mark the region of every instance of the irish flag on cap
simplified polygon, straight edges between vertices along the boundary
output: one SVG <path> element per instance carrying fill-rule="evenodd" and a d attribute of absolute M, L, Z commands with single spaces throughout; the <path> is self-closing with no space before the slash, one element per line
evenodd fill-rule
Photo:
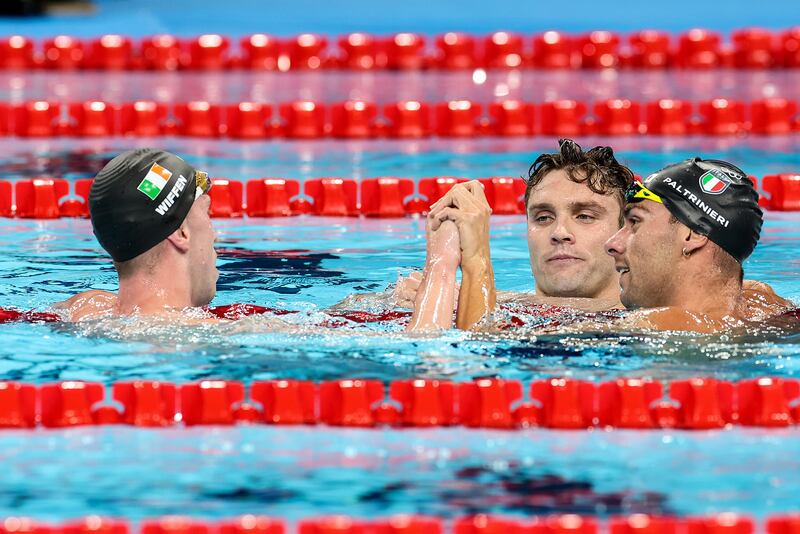
<path fill-rule="evenodd" d="M 703 191 L 710 194 L 720 194 L 725 191 L 730 183 L 731 182 L 724 177 L 718 177 L 713 172 L 709 171 L 700 177 L 699 182 Z"/>
<path fill-rule="evenodd" d="M 155 162 L 149 170 L 147 174 L 138 186 L 137 189 L 147 196 L 152 200 L 156 199 L 171 177 L 173 173 Z"/>

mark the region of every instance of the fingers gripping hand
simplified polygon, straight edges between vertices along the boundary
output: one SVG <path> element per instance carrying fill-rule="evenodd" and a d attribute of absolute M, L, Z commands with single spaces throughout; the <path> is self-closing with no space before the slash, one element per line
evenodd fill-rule
<path fill-rule="evenodd" d="M 416 297 L 423 275 L 421 271 L 416 271 L 405 277 L 398 277 L 392 296 L 395 305 L 399 307 L 408 308 L 413 308 Z"/>
<path fill-rule="evenodd" d="M 450 220 L 456 223 L 460 235 L 462 264 L 481 258 L 489 258 L 489 218 L 491 211 L 483 190 L 483 186 L 477 180 L 466 183 L 457 185 L 440 200 L 432 205 L 429 215 L 429 223 L 431 231 L 436 231 L 444 221 Z"/>

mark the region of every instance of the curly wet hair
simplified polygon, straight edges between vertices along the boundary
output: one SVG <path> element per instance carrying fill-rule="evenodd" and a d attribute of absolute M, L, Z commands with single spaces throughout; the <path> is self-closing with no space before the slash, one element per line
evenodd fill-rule
<path fill-rule="evenodd" d="M 607 146 L 598 146 L 584 152 L 578 144 L 570 139 L 559 139 L 559 152 L 541 154 L 530 167 L 524 199 L 527 206 L 532 189 L 536 187 L 548 173 L 558 170 L 564 170 L 571 181 L 585 184 L 594 193 L 605 195 L 614 195 L 618 200 L 621 207 L 625 205 L 624 194 L 634 179 L 634 175 L 630 168 L 618 162 L 614 155 L 612 148 Z M 620 225 L 624 223 L 621 210 L 620 219 Z"/>

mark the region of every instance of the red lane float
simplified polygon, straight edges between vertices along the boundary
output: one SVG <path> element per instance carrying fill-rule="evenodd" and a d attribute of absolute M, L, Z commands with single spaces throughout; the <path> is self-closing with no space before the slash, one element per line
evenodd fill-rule
<path fill-rule="evenodd" d="M 490 132 L 499 136 L 529 136 L 534 134 L 535 130 L 535 106 L 532 104 L 515 100 L 507 100 L 500 102 L 494 102 L 489 105 L 490 127 Z"/>
<path fill-rule="evenodd" d="M 120 105 L 120 132 L 124 135 L 128 135 L 138 137 L 153 137 L 163 135 L 165 131 L 166 122 L 168 113 L 166 105 L 151 101 L 137 101 Z"/>
<path fill-rule="evenodd" d="M 236 139 L 265 139 L 272 135 L 272 128 L 269 123 L 272 115 L 272 108 L 270 105 L 253 102 L 243 102 L 230 105 L 225 108 L 226 114 L 226 125 L 225 129 L 227 136 Z"/>
<path fill-rule="evenodd" d="M 305 197 L 300 196 L 301 186 L 299 181 L 280 178 L 264 178 L 247 181 L 246 186 L 240 181 L 218 178 L 212 178 L 210 216 L 220 218 L 243 217 L 279 217 L 303 214 L 334 216 L 401 217 L 412 214 L 425 213 L 431 205 L 444 196 L 454 185 L 469 181 L 465 178 L 451 177 L 421 178 L 416 187 L 412 178 L 382 177 L 357 180 L 341 178 L 321 178 L 307 179 L 302 185 Z M 77 198 L 70 198 L 70 184 L 64 179 L 37 178 L 32 180 L 20 180 L 14 184 L 0 179 L 0 217 L 14 217 L 36 219 L 51 219 L 67 217 L 88 217 L 88 197 L 92 179 L 76 179 L 73 192 Z M 495 215 L 518 214 L 526 213 L 522 200 L 526 187 L 524 179 L 509 177 L 479 178 L 488 202 Z M 761 204 L 768 209 L 779 211 L 800 211 L 800 174 L 766 175 L 760 182 L 762 192 Z"/>
<path fill-rule="evenodd" d="M 476 54 L 476 43 L 474 37 L 467 34 L 456 32 L 449 32 L 436 38 L 436 45 L 438 52 L 435 58 L 435 65 L 444 70 L 452 70 L 471 69 L 477 67 Z"/>
<path fill-rule="evenodd" d="M 280 47 L 280 43 L 275 37 L 264 34 L 256 34 L 244 37 L 240 41 L 240 48 L 242 52 L 240 63 L 244 69 L 273 71 L 279 69 Z"/>
<path fill-rule="evenodd" d="M 692 114 L 692 106 L 690 102 L 671 99 L 663 99 L 647 103 L 645 114 L 646 133 L 657 135 L 680 136 L 690 133 L 690 118 Z"/>
<path fill-rule="evenodd" d="M 325 66 L 327 39 L 322 36 L 314 34 L 302 34 L 288 42 L 289 54 L 289 65 L 291 69 L 304 70 L 314 70 L 319 69 Z"/>
<path fill-rule="evenodd" d="M 41 533 L 55 531 L 73 534 L 103 533 L 108 534 L 206 534 L 213 532 L 224 534 L 283 534 L 290 531 L 299 534 L 443 534 L 491 534 L 506 533 L 529 534 L 597 534 L 600 530 L 614 534 L 673 534 L 678 531 L 693 534 L 752 534 L 756 529 L 767 534 L 790 534 L 800 525 L 800 513 L 766 516 L 762 527 L 750 516 L 727 512 L 715 515 L 682 517 L 676 517 L 634 514 L 603 519 L 573 514 L 548 515 L 522 519 L 510 516 L 480 514 L 454 518 L 452 522 L 443 518 L 415 515 L 401 515 L 364 519 L 343 515 L 312 517 L 299 520 L 293 530 L 287 529 L 287 521 L 275 517 L 248 515 L 215 521 L 179 516 L 169 516 L 147 519 L 141 522 L 138 529 L 125 520 L 91 516 L 58 524 L 42 523 L 26 517 L 9 517 L 0 521 L 0 532 L 7 534 L 14 532 Z"/>
<path fill-rule="evenodd" d="M 182 54 L 180 42 L 176 37 L 169 35 L 157 35 L 143 39 L 141 46 L 141 62 L 144 69 L 169 71 L 176 70 L 182 66 Z"/>
<path fill-rule="evenodd" d="M 338 64 L 341 68 L 356 70 L 370 70 L 385 64 L 385 59 L 379 60 L 378 53 L 379 41 L 374 37 L 365 33 L 356 32 L 340 37 L 338 43 L 341 53 Z"/>
<path fill-rule="evenodd" d="M 182 421 L 184 425 L 230 425 L 238 422 L 292 425 L 318 424 L 353 427 L 393 426 L 434 427 L 461 425 L 466 427 L 509 429 L 535 427 L 578 430 L 591 428 L 712 430 L 735 425 L 768 428 L 788 427 L 800 423 L 800 380 L 765 377 L 735 383 L 699 378 L 669 383 L 667 401 L 663 384 L 655 380 L 624 378 L 602 384 L 563 378 L 532 381 L 526 400 L 520 380 L 482 379 L 462 383 L 425 379 L 391 381 L 387 391 L 381 381 L 357 379 L 332 380 L 316 385 L 308 381 L 286 380 L 254 381 L 248 392 L 240 381 L 208 380 L 180 385 L 154 381 L 126 381 L 113 384 L 111 398 L 122 406 L 122 411 L 106 403 L 103 384 L 73 381 L 37 386 L 12 382 L 0 382 L 0 428 L 67 427 L 83 425 L 118 424 L 147 427 L 170 427 Z"/>
<path fill-rule="evenodd" d="M 431 117 L 431 112 L 428 104 L 415 101 L 405 101 L 394 104 L 389 104 L 384 107 L 383 113 L 389 123 L 386 130 L 390 137 L 401 138 L 421 138 L 429 136 L 431 131 L 430 125 Z"/>
<path fill-rule="evenodd" d="M 496 32 L 486 37 L 484 41 L 484 51 L 482 64 L 487 68 L 492 69 L 511 69 L 525 66 L 525 57 L 523 36 L 515 33 L 505 32 L 500 32 Z"/>
<path fill-rule="evenodd" d="M 619 47 L 621 39 L 619 35 L 608 31 L 594 31 L 579 38 L 578 43 L 581 65 L 584 68 L 613 68 L 619 65 L 620 58 Z"/>
<path fill-rule="evenodd" d="M 215 138 L 224 136 L 235 139 L 264 139 L 278 137 L 289 139 L 320 139 L 330 136 L 343 139 L 372 139 L 376 138 L 417 139 L 431 136 L 469 138 L 488 136 L 512 136 L 600 134 L 610 136 L 648 134 L 663 135 L 729 135 L 734 134 L 783 135 L 799 131 L 798 102 L 782 98 L 763 99 L 748 103 L 722 98 L 698 103 L 698 119 L 691 119 L 694 103 L 670 99 L 644 103 L 625 99 L 612 99 L 589 102 L 564 99 L 535 104 L 512 99 L 488 103 L 485 113 L 481 104 L 466 99 L 432 104 L 416 101 L 403 101 L 384 105 L 380 110 L 375 103 L 361 100 L 334 103 L 330 107 L 314 101 L 287 102 L 279 106 L 280 121 L 273 119 L 273 106 L 258 102 L 242 102 L 225 105 L 204 101 L 185 102 L 168 105 L 151 101 L 128 102 L 120 104 L 97 101 L 75 102 L 66 106 L 67 118 L 62 118 L 63 106 L 57 102 L 33 101 L 11 105 L 0 102 L 0 133 L 22 137 L 93 136 L 126 135 L 148 137 L 163 135 Z M 592 116 L 586 116 L 591 107 Z"/>
<path fill-rule="evenodd" d="M 629 38 L 629 44 L 631 48 L 630 66 L 634 68 L 643 68 L 647 69 L 666 68 L 670 62 L 670 36 L 665 32 L 654 30 L 644 30 L 633 34 Z"/>
<path fill-rule="evenodd" d="M 133 46 L 132 41 L 129 37 L 118 35 L 104 35 L 104 36 L 91 40 L 89 44 L 88 52 L 85 58 L 85 65 L 87 68 L 100 70 L 127 70 L 131 68 L 133 64 Z"/>
<path fill-rule="evenodd" d="M 366 139 L 372 137 L 376 131 L 377 106 L 373 103 L 361 101 L 348 101 L 346 102 L 334 104 L 331 108 L 332 115 L 331 122 L 331 133 L 333 137 L 351 139 Z"/>
<path fill-rule="evenodd" d="M 693 29 L 679 35 L 678 48 L 674 61 L 676 66 L 684 68 L 707 69 L 721 66 L 721 53 L 720 48 L 721 36 L 719 33 L 703 29 Z"/>
<path fill-rule="evenodd" d="M 625 36 L 613 32 L 600 30 L 579 34 L 548 31 L 532 37 L 501 31 L 482 36 L 451 31 L 435 37 L 433 49 L 427 50 L 425 36 L 409 33 L 398 33 L 386 38 L 365 33 L 353 33 L 340 36 L 330 51 L 326 37 L 308 33 L 284 39 L 264 34 L 244 35 L 237 50 L 232 52 L 230 36 L 208 34 L 186 39 L 170 35 L 151 36 L 136 41 L 125 35 L 106 35 L 84 40 L 64 35 L 38 41 L 18 35 L 0 39 L 0 68 L 22 70 L 42 67 L 50 69 L 153 70 L 204 70 L 237 69 L 288 71 L 335 68 L 357 70 L 382 69 L 434 69 L 451 70 L 529 68 L 680 68 L 703 69 L 729 67 L 741 69 L 796 68 L 800 65 L 800 28 L 791 28 L 777 34 L 761 28 L 741 28 L 730 33 L 730 45 L 722 45 L 722 34 L 704 29 L 693 29 L 675 36 L 660 31 L 644 30 Z"/>
<path fill-rule="evenodd" d="M 336 178 L 307 179 L 304 183 L 304 193 L 313 200 L 312 213 L 322 216 L 354 216 L 358 214 L 357 203 L 357 193 L 358 187 L 355 180 Z"/>
<path fill-rule="evenodd" d="M 64 70 L 73 70 L 82 66 L 85 54 L 84 42 L 77 38 L 63 35 L 44 40 L 43 46 L 44 66 L 49 69 Z"/>
<path fill-rule="evenodd" d="M 409 202 L 405 199 L 414 194 L 414 181 L 410 179 L 383 177 L 384 178 L 364 179 L 360 181 L 361 214 L 370 217 L 401 217 L 410 212 Z"/>
<path fill-rule="evenodd" d="M 5 37 L 0 39 L 0 68 L 18 70 L 28 69 L 34 66 L 34 58 L 33 53 L 34 43 L 30 39 L 17 35 Z"/>
<path fill-rule="evenodd" d="M 532 62 L 535 67 L 546 69 L 567 69 L 574 67 L 573 57 L 574 45 L 573 38 L 563 33 L 555 31 L 547 31 L 542 34 L 534 36 L 533 41 Z"/>
<path fill-rule="evenodd" d="M 768 209 L 779 211 L 800 211 L 800 174 L 786 173 L 787 174 L 769 175 L 763 177 L 761 184 L 764 191 L 769 194 L 769 198 L 767 202 Z"/>
<path fill-rule="evenodd" d="M 230 59 L 227 55 L 230 45 L 230 39 L 224 36 L 216 34 L 208 34 L 189 40 L 188 45 L 189 52 L 188 57 L 187 68 L 198 70 L 217 70 L 227 68 L 230 64 Z"/>
<path fill-rule="evenodd" d="M 243 207 L 243 186 L 241 182 L 220 178 L 214 178 L 212 181 L 213 186 L 209 191 L 211 202 L 209 213 L 211 217 L 224 218 L 235 218 L 242 217 L 244 212 Z"/>
<path fill-rule="evenodd" d="M 278 178 L 264 178 L 255 180 L 249 180 L 246 185 L 247 201 L 246 214 L 251 217 L 265 217 L 288 216 L 295 213 L 291 206 L 291 200 L 299 194 L 301 185 L 297 181 Z"/>
<path fill-rule="evenodd" d="M 484 193 L 491 208 L 493 213 L 498 215 L 519 214 L 525 212 L 525 207 L 521 198 L 524 194 L 526 189 L 526 182 L 522 179 L 510 177 L 493 177 L 491 178 L 479 179 L 480 183 L 484 185 Z"/>

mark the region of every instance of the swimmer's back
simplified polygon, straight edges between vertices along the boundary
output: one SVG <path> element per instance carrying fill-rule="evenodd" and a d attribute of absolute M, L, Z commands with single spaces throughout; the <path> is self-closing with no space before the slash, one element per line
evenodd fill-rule
<path fill-rule="evenodd" d="M 108 316 L 112 313 L 117 301 L 117 295 L 111 292 L 100 290 L 90 290 L 78 294 L 64 301 L 55 304 L 53 308 L 63 314 L 66 321 L 77 322 L 84 320 L 97 319 Z"/>

